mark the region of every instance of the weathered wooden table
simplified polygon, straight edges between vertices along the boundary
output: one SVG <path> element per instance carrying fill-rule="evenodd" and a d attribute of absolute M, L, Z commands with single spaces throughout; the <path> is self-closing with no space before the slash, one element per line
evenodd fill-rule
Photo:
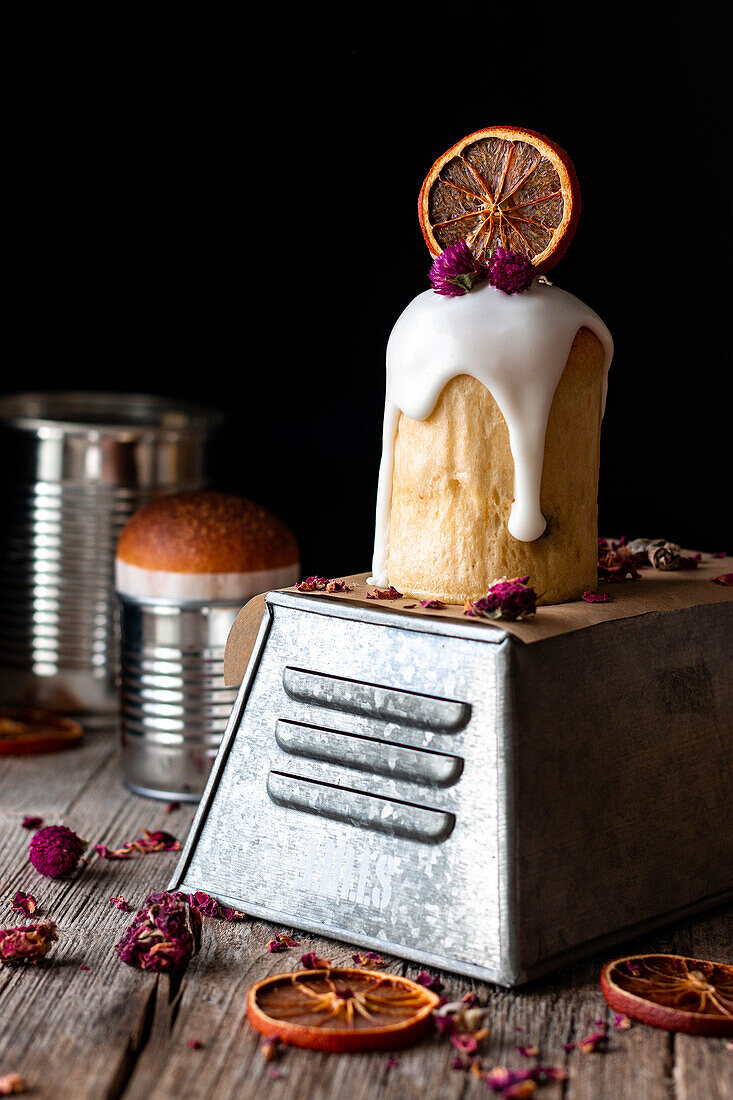
<path fill-rule="evenodd" d="M 0 756 L 0 927 L 25 923 L 9 906 L 17 889 L 32 893 L 39 901 L 38 916 L 55 920 L 61 937 L 45 966 L 20 968 L 0 966 L 0 1076 L 13 1070 L 25 1075 L 31 1097 L 52 1100 L 222 1097 L 282 1100 L 370 1100 L 378 1098 L 461 1100 L 492 1095 L 485 1082 L 452 1067 L 456 1051 L 436 1033 L 390 1062 L 388 1054 L 325 1055 L 288 1048 L 276 1062 L 264 1062 L 260 1038 L 245 1021 L 245 995 L 249 984 L 271 972 L 297 967 L 301 953 L 313 950 L 337 963 L 350 963 L 353 947 L 295 932 L 299 946 L 279 955 L 266 950 L 274 927 L 255 920 L 233 924 L 205 918 L 202 945 L 180 983 L 129 968 L 118 960 L 114 948 L 147 892 L 166 887 L 178 853 L 154 853 L 119 862 L 99 859 L 92 850 L 95 842 L 117 847 L 148 829 L 163 828 L 183 840 L 192 819 L 191 805 L 168 812 L 165 804 L 135 797 L 122 787 L 113 735 L 92 732 L 80 749 L 22 759 Z M 587 1054 L 565 1051 L 563 1045 L 594 1030 L 596 1020 L 614 1020 L 597 987 L 601 956 L 571 966 L 513 993 L 447 975 L 439 975 L 452 996 L 474 989 L 490 1010 L 490 1034 L 480 1045 L 484 1066 L 527 1066 L 516 1045 L 537 1044 L 541 1063 L 565 1068 L 566 1080 L 538 1087 L 536 1100 L 730 1100 L 733 1096 L 733 1051 L 728 1041 L 673 1035 L 637 1024 L 625 1031 L 610 1030 L 608 1049 Z M 25 814 L 42 816 L 47 824 L 68 824 L 89 842 L 91 857 L 72 880 L 58 882 L 38 876 L 27 860 L 30 833 L 20 826 Z M 628 950 L 658 950 L 733 962 L 733 908 L 729 907 L 628 944 Z M 390 959 L 388 968 L 414 977 L 420 968 Z M 131 913 L 120 912 L 109 899 L 121 893 L 129 900 Z"/>

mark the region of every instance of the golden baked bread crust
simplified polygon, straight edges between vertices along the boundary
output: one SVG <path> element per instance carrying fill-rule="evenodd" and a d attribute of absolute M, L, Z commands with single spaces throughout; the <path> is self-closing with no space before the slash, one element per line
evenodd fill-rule
<path fill-rule="evenodd" d="M 140 509 L 125 526 L 118 541 L 117 557 L 126 563 L 147 569 L 187 573 L 240 573 L 280 568 L 298 562 L 298 548 L 294 537 L 285 524 L 267 509 L 251 501 L 229 494 L 213 491 L 201 491 L 159 498 Z"/>
<path fill-rule="evenodd" d="M 528 575 L 543 604 L 567 602 L 596 587 L 597 537 L 597 502 L 604 359 L 601 343 L 585 326 L 577 333 L 551 407 L 546 436 L 540 506 L 548 524 L 543 537 L 529 544 L 515 539 L 506 528 L 513 500 L 514 469 L 506 424 L 492 395 L 481 382 L 465 374 L 453 379 L 445 386 L 430 417 L 421 422 L 400 414 L 395 443 L 391 509 L 388 576 L 391 584 L 407 595 L 456 603 L 479 598 L 496 578 Z"/>

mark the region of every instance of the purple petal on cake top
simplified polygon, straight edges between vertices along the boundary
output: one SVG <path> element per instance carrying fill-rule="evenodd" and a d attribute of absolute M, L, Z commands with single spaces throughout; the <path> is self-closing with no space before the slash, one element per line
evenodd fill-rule
<path fill-rule="evenodd" d="M 529 576 L 510 579 L 502 578 L 489 587 L 487 595 L 473 602 L 466 601 L 464 614 L 474 617 L 481 617 L 493 619 L 520 620 L 536 612 L 537 592 L 528 584 Z"/>
<path fill-rule="evenodd" d="M 47 954 L 53 942 L 58 940 L 56 925 L 50 919 L 30 925 L 7 929 L 0 929 L 0 962 L 8 963 L 25 962 L 35 964 Z"/>
<path fill-rule="evenodd" d="M 66 826 L 48 826 L 39 830 L 30 842 L 29 851 L 29 858 L 32 865 L 40 874 L 53 878 L 63 877 L 75 870 L 86 844 L 75 832 Z"/>
<path fill-rule="evenodd" d="M 509 295 L 526 291 L 531 287 L 535 272 L 532 263 L 524 253 L 517 251 L 512 251 L 499 247 L 495 251 L 490 258 L 487 267 L 489 284 Z"/>
<path fill-rule="evenodd" d="M 434 291 L 439 294 L 451 297 L 462 296 L 470 291 L 476 283 L 487 278 L 487 268 L 475 258 L 466 240 L 462 238 L 447 247 L 434 261 L 429 273 L 430 282 Z"/>

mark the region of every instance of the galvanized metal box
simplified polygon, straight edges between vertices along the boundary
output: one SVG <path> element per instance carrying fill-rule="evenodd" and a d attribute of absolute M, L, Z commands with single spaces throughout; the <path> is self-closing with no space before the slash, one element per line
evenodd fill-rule
<path fill-rule="evenodd" d="M 506 632 L 474 621 L 402 614 L 290 592 L 268 593 L 265 614 L 212 774 L 171 887 L 205 891 L 253 915 L 508 986 L 557 967 L 567 959 L 733 896 L 733 699 L 729 642 L 733 605 L 720 603 L 621 618 L 526 645 Z"/>

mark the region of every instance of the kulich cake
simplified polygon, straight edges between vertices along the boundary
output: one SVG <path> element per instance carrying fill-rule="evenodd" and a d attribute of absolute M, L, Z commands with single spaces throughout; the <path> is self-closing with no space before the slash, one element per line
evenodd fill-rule
<path fill-rule="evenodd" d="M 576 599 L 597 583 L 597 500 L 601 424 L 613 346 L 610 333 L 599 317 L 576 297 L 538 277 L 533 262 L 539 258 L 545 270 L 554 252 L 564 252 L 562 239 L 553 247 L 553 232 L 566 233 L 575 191 L 563 192 L 562 171 L 553 176 L 540 155 L 552 147 L 541 145 L 534 162 L 527 150 L 537 134 L 488 130 L 475 136 L 452 160 L 447 153 L 421 191 L 421 219 L 428 244 L 438 255 L 430 275 L 433 286 L 409 303 L 391 333 L 387 350 L 387 385 L 372 584 L 393 586 L 410 597 L 456 603 L 478 599 L 498 578 L 525 576 L 546 605 Z M 464 236 L 456 236 L 462 217 L 454 205 L 445 214 L 452 238 L 441 253 L 440 194 L 432 207 L 424 188 L 447 186 L 441 171 L 455 190 L 471 188 Z M 509 212 L 498 236 L 486 231 L 476 209 L 481 198 L 481 216 L 504 207 Z M 528 210 L 547 231 L 530 240 L 516 230 Z M 516 156 L 525 165 L 525 191 L 505 166 Z M 543 186 L 527 192 L 535 161 Z M 521 203 L 501 199 L 508 178 Z M 487 195 L 495 189 L 499 199 L 492 207 Z M 423 217 L 433 217 L 428 231 Z"/>
<path fill-rule="evenodd" d="M 212 491 L 201 491 L 160 498 L 144 506 L 128 521 L 119 538 L 116 560 L 116 585 L 119 593 L 139 598 L 214 600 L 246 600 L 264 590 L 292 585 L 299 577 L 298 547 L 293 535 L 282 521 L 262 506 L 234 495 Z"/>

